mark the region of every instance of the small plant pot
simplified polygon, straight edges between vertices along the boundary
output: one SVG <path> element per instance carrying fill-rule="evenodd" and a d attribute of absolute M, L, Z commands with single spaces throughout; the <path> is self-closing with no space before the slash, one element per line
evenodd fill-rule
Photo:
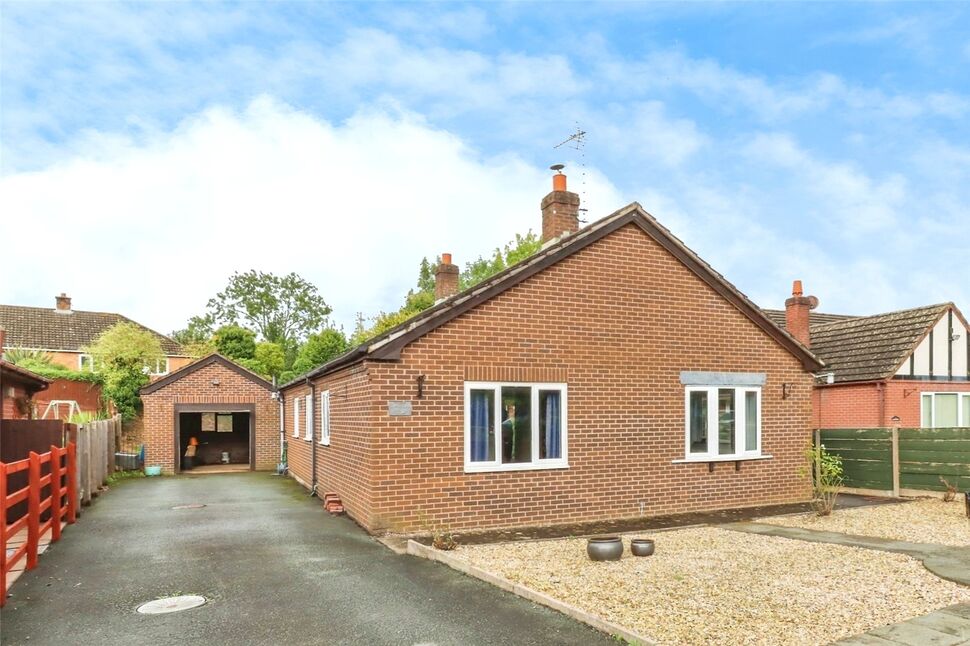
<path fill-rule="evenodd" d="M 587 548 L 587 554 L 590 559 L 594 561 L 599 561 L 618 560 L 622 557 L 623 551 L 623 544 L 621 539 L 616 536 L 602 536 L 588 539 Z"/>
<path fill-rule="evenodd" d="M 644 557 L 653 555 L 655 551 L 655 543 L 653 539 L 640 538 L 636 538 L 631 540 L 630 550 L 633 555 L 639 557 Z"/>

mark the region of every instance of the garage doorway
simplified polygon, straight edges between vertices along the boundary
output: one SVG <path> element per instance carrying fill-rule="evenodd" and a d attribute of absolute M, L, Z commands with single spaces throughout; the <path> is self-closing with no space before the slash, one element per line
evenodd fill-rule
<path fill-rule="evenodd" d="M 189 473 L 223 472 L 233 470 L 254 470 L 255 406 L 234 404 L 224 404 L 189 405 L 184 404 L 175 406 L 176 472 Z M 195 455 L 192 459 L 190 469 L 185 456 L 192 439 L 196 441 Z"/>

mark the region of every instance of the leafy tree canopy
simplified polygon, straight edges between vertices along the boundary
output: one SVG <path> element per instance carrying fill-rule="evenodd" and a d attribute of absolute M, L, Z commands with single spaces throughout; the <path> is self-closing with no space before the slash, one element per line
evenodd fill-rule
<path fill-rule="evenodd" d="M 264 341 L 255 344 L 253 358 L 238 358 L 239 363 L 247 368 L 268 379 L 279 378 L 285 367 L 285 352 L 279 344 Z"/>
<path fill-rule="evenodd" d="M 334 328 L 329 328 L 315 334 L 311 334 L 300 348 L 292 367 L 294 373 L 301 374 L 327 362 L 346 351 L 348 347 L 348 342 L 343 332 Z"/>
<path fill-rule="evenodd" d="M 212 338 L 216 351 L 226 357 L 237 361 L 254 359 L 256 350 L 256 334 L 251 330 L 233 324 L 224 326 L 216 330 Z"/>
<path fill-rule="evenodd" d="M 247 272 L 233 274 L 226 288 L 208 302 L 209 315 L 213 321 L 225 324 L 242 324 L 253 329 L 266 341 L 277 343 L 285 349 L 294 348 L 302 338 L 321 327 L 331 311 L 315 286 L 294 273 L 283 276 L 252 270 Z"/>
<path fill-rule="evenodd" d="M 95 369 L 103 376 L 103 396 L 112 401 L 124 419 L 129 420 L 136 416 L 141 407 L 139 389 L 149 382 L 149 372 L 164 355 L 157 337 L 152 333 L 132 323 L 120 322 L 105 331 L 89 346 L 83 350 L 93 357 Z"/>
<path fill-rule="evenodd" d="M 434 304 L 435 269 L 440 262 L 440 257 L 432 264 L 424 257 L 419 266 L 417 287 L 409 291 L 401 308 L 393 312 L 382 312 L 373 318 L 371 326 L 367 327 L 363 318 L 359 316 L 356 328 L 350 340 L 351 345 L 357 345 L 400 324 Z M 471 262 L 467 263 L 459 278 L 459 289 L 465 289 L 483 281 L 539 251 L 541 247 L 541 238 L 530 230 L 524 235 L 516 234 L 515 239 L 500 249 L 496 248 L 489 257 L 481 257 Z"/>

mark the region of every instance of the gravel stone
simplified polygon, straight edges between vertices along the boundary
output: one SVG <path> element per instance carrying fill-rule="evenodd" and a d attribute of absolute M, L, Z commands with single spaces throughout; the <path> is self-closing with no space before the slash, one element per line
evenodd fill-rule
<path fill-rule="evenodd" d="M 951 604 L 970 601 L 970 590 L 932 575 L 915 559 L 898 554 L 740 533 L 706 527 L 652 533 L 658 547 L 655 556 L 640 558 L 629 554 L 629 537 L 624 537 L 626 550 L 620 562 L 592 562 L 585 556 L 585 539 L 563 539 L 461 547 L 453 554 L 475 566 L 544 593 L 665 644 L 824 644 L 887 624 L 899 622 Z"/>
<path fill-rule="evenodd" d="M 781 517 L 760 518 L 756 521 L 782 526 L 802 528 L 925 543 L 932 543 L 951 546 L 970 546 L 970 520 L 966 517 L 963 499 L 946 503 L 938 498 L 923 498 L 908 502 L 840 510 L 822 518 L 812 513 Z"/>

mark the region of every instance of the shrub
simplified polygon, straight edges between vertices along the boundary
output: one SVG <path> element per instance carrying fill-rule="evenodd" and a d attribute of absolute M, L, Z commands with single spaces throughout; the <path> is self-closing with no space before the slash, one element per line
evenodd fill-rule
<path fill-rule="evenodd" d="M 956 496 L 957 492 L 957 487 L 949 482 L 940 475 L 940 482 L 945 486 L 946 490 L 943 497 L 943 502 L 950 502 L 954 500 Z"/>
<path fill-rule="evenodd" d="M 826 516 L 831 514 L 834 508 L 843 483 L 843 469 L 841 457 L 827 452 L 824 445 L 810 447 L 806 453 L 810 465 L 807 469 L 807 474 L 812 477 L 813 489 L 812 505 L 817 516 Z"/>

